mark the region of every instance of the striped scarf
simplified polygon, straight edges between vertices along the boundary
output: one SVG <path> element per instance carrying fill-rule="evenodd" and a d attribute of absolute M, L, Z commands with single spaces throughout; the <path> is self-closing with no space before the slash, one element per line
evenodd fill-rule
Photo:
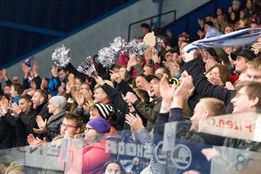
<path fill-rule="evenodd" d="M 234 47 L 246 45 L 251 44 L 256 41 L 261 33 L 261 28 L 246 28 L 248 29 L 243 29 L 230 33 L 214 37 L 201 39 L 193 42 L 184 47 L 184 49 L 185 53 L 189 53 L 191 50 L 198 49 L 213 47 L 220 47 L 218 48 L 227 47 Z"/>

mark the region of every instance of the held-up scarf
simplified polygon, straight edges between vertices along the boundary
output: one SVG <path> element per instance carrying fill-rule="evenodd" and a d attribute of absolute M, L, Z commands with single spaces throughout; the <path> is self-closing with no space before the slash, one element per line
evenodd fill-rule
<path fill-rule="evenodd" d="M 261 33 L 261 28 L 246 28 L 248 29 L 243 29 L 230 33 L 214 37 L 198 40 L 191 43 L 184 47 L 184 51 L 187 53 L 188 53 L 192 50 L 196 49 L 200 49 L 210 47 L 217 47 L 221 48 L 222 47 L 234 47 L 246 45 L 250 44 L 256 41 Z"/>

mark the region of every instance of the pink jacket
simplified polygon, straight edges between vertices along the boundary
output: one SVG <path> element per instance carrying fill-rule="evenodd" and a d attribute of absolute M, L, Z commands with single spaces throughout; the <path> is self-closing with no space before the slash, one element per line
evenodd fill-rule
<path fill-rule="evenodd" d="M 64 173 L 69 174 L 80 174 L 78 173 L 87 174 L 99 174 L 104 164 L 109 160 L 110 156 L 110 154 L 105 152 L 105 141 L 101 142 L 93 143 L 93 144 L 86 146 L 81 149 L 76 148 L 74 144 L 70 149 L 70 158 L 68 162 L 64 165 L 63 160 L 64 151 L 62 149 L 58 160 L 60 164 L 59 165 L 65 169 Z"/>
<path fill-rule="evenodd" d="M 92 174 L 100 172 L 100 171 L 105 163 L 109 160 L 110 156 L 110 154 L 105 152 L 105 143 L 103 142 L 101 143 L 94 143 L 90 145 L 83 148 L 82 168 L 82 173 L 85 174 Z"/>

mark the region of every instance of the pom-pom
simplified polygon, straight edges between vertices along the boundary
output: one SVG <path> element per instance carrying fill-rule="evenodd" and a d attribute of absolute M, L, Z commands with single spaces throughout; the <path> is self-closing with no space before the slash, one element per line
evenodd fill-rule
<path fill-rule="evenodd" d="M 115 64 L 117 57 L 115 57 L 115 53 L 113 49 L 110 48 L 112 47 L 105 47 L 101 49 L 101 51 L 100 49 L 98 53 L 98 57 L 97 59 L 100 64 L 104 67 L 108 67 L 109 68 L 113 66 Z"/>
<path fill-rule="evenodd" d="M 56 48 L 52 54 L 52 60 L 53 60 L 55 65 L 61 68 L 61 67 L 65 67 L 66 66 L 71 62 L 71 58 L 69 54 L 70 54 L 70 50 L 68 47 L 68 49 L 63 45 L 60 47 Z"/>
<path fill-rule="evenodd" d="M 125 51 L 123 50 L 126 48 L 127 42 L 125 42 L 125 40 L 121 37 L 119 36 L 115 38 L 113 42 L 113 43 L 110 44 L 111 49 L 112 49 L 116 52 L 114 53 L 119 53 L 119 54 Z"/>
<path fill-rule="evenodd" d="M 90 77 L 94 77 L 98 75 L 98 74 L 95 67 L 93 60 L 91 57 L 92 56 L 87 56 L 89 57 L 85 58 L 85 62 L 83 62 L 79 65 L 77 69 L 78 71 L 87 75 Z"/>
<path fill-rule="evenodd" d="M 144 55 L 144 51 L 149 47 L 143 42 L 136 41 L 135 39 L 133 40 L 132 41 L 128 43 L 127 47 L 129 55 L 130 54 L 134 54 L 140 56 Z"/>
<path fill-rule="evenodd" d="M 120 57 L 120 55 L 124 53 L 126 48 L 127 43 L 125 41 L 122 37 L 119 36 L 114 39 L 113 43 L 112 44 L 111 42 L 109 47 L 105 47 L 100 50 L 99 50 L 98 54 L 98 58 L 97 59 L 100 64 L 104 67 L 108 67 L 109 68 L 113 66 L 118 58 Z"/>

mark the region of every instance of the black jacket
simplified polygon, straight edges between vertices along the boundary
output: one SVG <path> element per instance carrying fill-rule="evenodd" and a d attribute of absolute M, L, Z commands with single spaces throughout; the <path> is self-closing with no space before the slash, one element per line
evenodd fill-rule
<path fill-rule="evenodd" d="M 123 99 L 120 91 L 118 91 L 112 88 L 112 87 L 105 83 L 102 87 L 102 88 L 108 96 L 111 102 L 115 106 L 116 114 L 115 112 L 113 120 L 117 125 L 117 130 L 123 130 L 125 122 L 125 114 L 127 114 L 129 112 L 128 105 Z"/>
<path fill-rule="evenodd" d="M 204 74 L 204 67 L 202 67 L 202 60 L 200 59 L 194 59 L 184 64 L 183 69 L 186 70 L 187 70 L 188 74 L 192 76 L 193 80 L 193 83 L 197 91 L 201 96 L 202 97 L 213 97 L 219 99 L 224 102 L 227 107 L 227 113 L 232 113 L 233 109 L 233 106 L 230 101 L 231 101 L 231 99 L 235 97 L 236 93 L 236 91 L 234 90 L 229 90 L 223 87 L 224 86 L 219 86 L 213 85 L 209 82 Z"/>
<path fill-rule="evenodd" d="M 31 111 L 26 113 L 27 112 L 21 112 L 16 120 L 16 138 L 17 136 L 16 146 L 23 146 L 28 145 L 27 141 L 27 137 L 29 134 L 33 134 L 35 137 L 36 135 L 33 130 L 33 128 L 37 127 L 36 118 L 37 115 L 35 110 L 33 108 Z"/>
<path fill-rule="evenodd" d="M 45 136 L 49 142 L 50 141 L 55 137 L 59 135 L 60 135 L 60 128 L 63 120 L 63 116 L 64 116 L 66 112 L 65 111 L 61 111 L 61 112 L 55 115 L 50 116 L 50 117 L 47 122 L 46 131 L 44 134 L 44 138 Z"/>
<path fill-rule="evenodd" d="M 12 124 L 12 122 L 10 125 L 10 123 L 6 117 L 7 114 L 10 114 L 8 113 L 6 114 L 5 115 L 0 117 L 0 149 L 10 148 L 13 147 L 16 139 L 15 129 Z"/>
<path fill-rule="evenodd" d="M 37 115 L 42 115 L 40 116 L 44 119 L 42 120 L 47 119 L 51 116 L 50 115 L 48 111 L 48 107 L 47 109 L 48 103 L 46 102 L 44 103 L 40 104 L 42 105 L 37 106 L 36 111 Z"/>

